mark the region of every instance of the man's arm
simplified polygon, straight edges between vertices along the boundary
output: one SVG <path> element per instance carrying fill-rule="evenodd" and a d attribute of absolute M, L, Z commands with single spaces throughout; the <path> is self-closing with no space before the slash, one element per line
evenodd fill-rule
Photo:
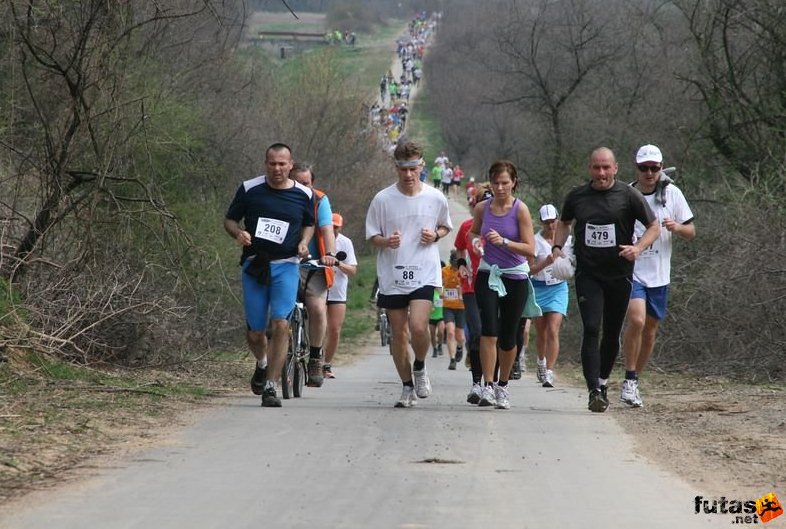
<path fill-rule="evenodd" d="M 298 245 L 298 256 L 302 258 L 307 257 L 309 253 L 308 245 L 314 233 L 314 226 L 302 226 L 301 239 Z"/>
<path fill-rule="evenodd" d="M 226 232 L 242 246 L 250 246 L 252 243 L 252 239 L 250 233 L 241 228 L 239 222 L 225 217 L 224 222 L 224 227 Z"/>
<path fill-rule="evenodd" d="M 556 226 L 554 242 L 552 249 L 552 254 L 557 250 L 557 256 L 564 255 L 562 248 L 566 242 L 572 228 L 574 222 L 573 220 L 569 221 L 558 220 Z"/>
<path fill-rule="evenodd" d="M 660 235 L 660 225 L 657 219 L 655 219 L 647 225 L 646 230 L 640 239 L 633 245 L 620 245 L 621 250 L 619 254 L 622 257 L 630 261 L 635 261 L 642 251 L 643 251 L 656 241 Z"/>

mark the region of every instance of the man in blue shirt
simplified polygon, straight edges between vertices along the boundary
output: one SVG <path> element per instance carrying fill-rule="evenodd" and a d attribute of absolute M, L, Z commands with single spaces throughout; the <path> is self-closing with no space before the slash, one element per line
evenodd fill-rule
<path fill-rule="evenodd" d="M 299 259 L 308 254 L 308 244 L 314 233 L 314 202 L 312 190 L 288 178 L 292 163 L 291 148 L 278 142 L 267 149 L 265 157 L 266 174 L 243 182 L 239 187 L 225 217 L 224 226 L 227 233 L 243 247 L 241 259 L 244 306 L 247 326 L 247 343 L 258 362 L 251 382 L 252 392 L 262 395 L 262 407 L 281 407 L 281 402 L 276 395 L 275 383 L 279 378 L 285 361 L 288 333 L 288 317 L 295 305 L 299 279 Z M 272 333 L 272 344 L 266 337 L 269 316 Z"/>

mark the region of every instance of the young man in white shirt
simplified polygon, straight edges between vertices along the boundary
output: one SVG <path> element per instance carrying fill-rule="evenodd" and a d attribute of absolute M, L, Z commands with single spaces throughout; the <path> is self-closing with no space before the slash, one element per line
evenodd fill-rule
<path fill-rule="evenodd" d="M 378 307 L 386 309 L 391 327 L 391 353 L 403 385 L 402 395 L 394 406 L 408 408 L 417 403 L 417 399 L 428 397 L 432 391 L 425 364 L 430 342 L 428 324 L 434 289 L 442 286 L 439 251 L 436 242 L 452 230 L 447 200 L 443 194 L 420 181 L 419 174 L 424 164 L 421 147 L 411 142 L 404 142 L 395 147 L 394 156 L 398 181 L 376 194 L 369 207 L 366 219 L 366 237 L 377 250 L 377 273 L 379 284 Z M 411 365 L 408 342 L 410 337 L 415 359 Z"/>
<path fill-rule="evenodd" d="M 620 400 L 631 407 L 640 407 L 644 404 L 640 395 L 638 378 L 652 354 L 659 322 L 665 317 L 670 279 L 670 266 L 673 236 L 678 236 L 685 240 L 692 240 L 696 235 L 692 212 L 683 194 L 662 171 L 663 158 L 660 149 L 653 145 L 644 145 L 638 151 L 636 157 L 637 180 L 633 184 L 644 196 L 662 228 L 658 239 L 643 252 L 635 262 L 632 290 L 627 312 L 627 325 L 623 340 L 623 347 L 625 358 L 625 379 L 622 384 Z M 636 237 L 642 237 L 644 226 L 637 222 L 634 228 Z"/>

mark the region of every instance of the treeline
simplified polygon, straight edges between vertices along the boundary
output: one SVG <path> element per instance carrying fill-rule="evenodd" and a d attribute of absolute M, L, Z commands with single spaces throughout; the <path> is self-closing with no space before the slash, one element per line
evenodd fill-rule
<path fill-rule="evenodd" d="M 470 174 L 482 174 L 492 159 L 503 157 L 518 161 L 526 177 L 527 193 L 534 203 L 554 202 L 559 207 L 566 191 L 587 178 L 587 155 L 595 146 L 607 145 L 617 153 L 621 180 L 633 181 L 633 154 L 639 145 L 657 143 L 666 155 L 665 164 L 678 166 L 677 184 L 683 189 L 696 215 L 698 238 L 691 244 L 678 244 L 673 270 L 670 314 L 662 330 L 656 362 L 684 367 L 706 373 L 721 373 L 760 381 L 786 378 L 786 326 L 781 315 L 786 311 L 786 208 L 786 11 L 782 3 L 769 0 L 684 0 L 631 2 L 627 0 L 510 0 L 485 2 L 451 1 L 437 42 L 425 64 L 430 97 L 453 159 L 460 159 Z M 576 351 L 578 325 L 572 325 L 566 352 Z"/>
<path fill-rule="evenodd" d="M 227 339 L 242 337 L 237 270 L 239 251 L 221 229 L 225 209 L 241 181 L 262 173 L 265 146 L 280 140 L 291 144 L 296 158 L 314 163 L 319 178 L 317 185 L 331 190 L 331 197 L 348 219 L 364 219 L 366 205 L 386 174 L 380 167 L 386 161 L 373 132 L 363 130 L 365 96 L 351 91 L 336 63 L 336 50 L 328 49 L 282 65 L 273 63 L 261 50 L 240 47 L 249 9 L 241 0 L 140 0 L 31 3 L 9 0 L 0 3 L 0 352 L 31 349 L 61 355 L 82 362 L 152 363 L 197 354 Z M 348 233 L 360 233 L 360 222 L 349 221 Z"/>

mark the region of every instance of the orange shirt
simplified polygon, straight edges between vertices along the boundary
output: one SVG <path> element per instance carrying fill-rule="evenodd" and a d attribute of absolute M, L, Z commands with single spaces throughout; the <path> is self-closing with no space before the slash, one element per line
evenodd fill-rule
<path fill-rule="evenodd" d="M 463 299 L 461 293 L 461 280 L 457 269 L 447 265 L 442 270 L 443 290 L 444 308 L 455 309 L 464 309 Z"/>

